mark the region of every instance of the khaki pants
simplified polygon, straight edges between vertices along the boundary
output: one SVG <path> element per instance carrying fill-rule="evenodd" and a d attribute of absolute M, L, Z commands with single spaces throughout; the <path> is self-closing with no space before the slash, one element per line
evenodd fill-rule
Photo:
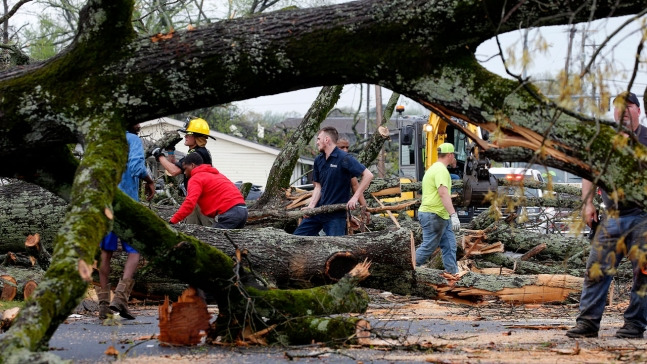
<path fill-rule="evenodd" d="M 200 209 L 198 205 L 196 205 L 195 208 L 191 214 L 185 218 L 184 222 L 190 224 L 192 224 L 206 226 L 212 227 L 214 223 L 214 219 L 202 214 Z"/>

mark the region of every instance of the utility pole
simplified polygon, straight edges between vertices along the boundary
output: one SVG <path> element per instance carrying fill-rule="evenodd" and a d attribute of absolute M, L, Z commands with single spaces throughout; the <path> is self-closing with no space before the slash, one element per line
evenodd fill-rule
<path fill-rule="evenodd" d="M 364 126 L 364 140 L 368 140 L 368 122 L 369 118 L 370 102 L 370 91 L 369 84 L 367 84 L 366 90 L 367 88 L 366 112 L 366 116 Z"/>
<path fill-rule="evenodd" d="M 380 126 L 382 119 L 383 110 L 382 109 L 382 103 L 381 86 L 375 84 L 376 112 L 376 130 Z M 377 167 L 378 171 L 378 175 L 381 179 L 385 177 L 385 156 L 384 143 L 378 156 L 378 162 Z"/>

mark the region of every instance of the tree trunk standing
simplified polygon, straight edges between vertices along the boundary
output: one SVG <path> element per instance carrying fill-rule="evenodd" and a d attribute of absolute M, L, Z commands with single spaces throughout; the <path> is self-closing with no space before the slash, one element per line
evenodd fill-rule
<path fill-rule="evenodd" d="M 259 209 L 264 207 L 269 204 L 269 208 L 274 208 L 276 201 L 280 200 L 283 194 L 283 189 L 287 188 L 292 181 L 290 180 L 295 166 L 300 156 L 299 154 L 310 141 L 320 128 L 321 123 L 327 116 L 338 100 L 344 85 L 335 86 L 323 87 L 317 98 L 304 117 L 302 122 L 293 133 L 283 149 L 277 157 L 269 173 L 269 177 L 263 194 L 254 205 L 254 208 Z"/>
<path fill-rule="evenodd" d="M 25 241 L 28 235 L 39 233 L 42 244 L 45 248 L 51 251 L 53 247 L 53 242 L 64 216 L 67 203 L 59 197 L 37 185 L 18 180 L 11 180 L 10 183 L 0 185 L 0 253 L 15 252 L 25 252 Z"/>

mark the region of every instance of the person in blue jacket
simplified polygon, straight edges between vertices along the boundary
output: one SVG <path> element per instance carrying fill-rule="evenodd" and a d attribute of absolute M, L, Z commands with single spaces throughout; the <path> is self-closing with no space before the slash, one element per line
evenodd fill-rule
<path fill-rule="evenodd" d="M 110 266 L 110 261 L 118 246 L 118 237 L 114 232 L 110 232 L 101 242 L 101 262 L 99 270 L 100 283 L 101 287 L 97 294 L 99 301 L 99 319 L 105 319 L 112 310 L 119 312 L 120 316 L 131 320 L 135 319 L 127 305 L 130 293 L 134 285 L 133 277 L 138 265 L 140 254 L 127 243 L 122 241 L 122 248 L 128 255 L 124 268 L 122 276 L 114 292 L 114 298 L 110 302 L 110 286 L 109 282 Z M 147 200 L 151 200 L 155 193 L 155 184 L 148 172 L 145 162 L 145 155 L 142 141 L 139 137 L 140 125 L 136 124 L 127 130 L 126 137 L 129 149 L 127 166 L 118 185 L 119 189 L 135 200 L 139 202 L 139 192 L 140 180 L 145 180 Z"/>

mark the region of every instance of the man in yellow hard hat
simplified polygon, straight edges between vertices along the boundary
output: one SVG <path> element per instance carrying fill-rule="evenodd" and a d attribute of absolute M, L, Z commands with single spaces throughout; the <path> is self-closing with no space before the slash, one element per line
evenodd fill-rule
<path fill-rule="evenodd" d="M 177 130 L 186 134 L 184 143 L 189 149 L 188 154 L 197 153 L 201 156 L 204 164 L 213 165 L 210 153 L 206 147 L 207 139 L 210 135 L 210 129 L 207 121 L 201 118 L 187 117 L 185 124 L 183 129 Z M 174 163 L 168 159 L 161 148 L 155 148 L 152 153 L 155 158 L 164 168 L 170 176 L 176 176 L 184 173 L 183 162 L 184 158 Z M 188 223 L 209 226 L 213 224 L 212 220 L 199 212 L 199 207 L 196 207 L 196 211 L 184 220 Z M 183 182 L 184 191 L 186 192 L 189 178 L 185 176 Z"/>

